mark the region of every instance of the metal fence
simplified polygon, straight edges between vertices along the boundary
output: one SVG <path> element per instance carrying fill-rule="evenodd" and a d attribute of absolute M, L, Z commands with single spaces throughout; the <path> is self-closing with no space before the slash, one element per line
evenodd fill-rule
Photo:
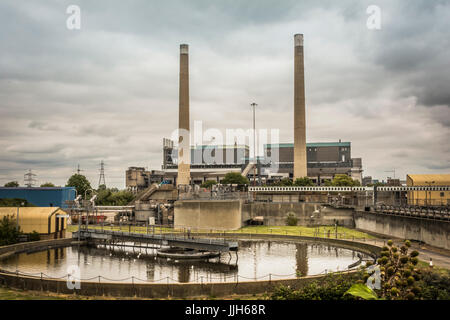
<path fill-rule="evenodd" d="M 211 201 L 218 200 L 239 200 L 250 201 L 252 198 L 250 193 L 246 192 L 228 192 L 206 191 L 200 191 L 198 192 L 194 192 L 180 193 L 178 199 L 181 200 L 213 200 Z"/>
<path fill-rule="evenodd" d="M 248 277 L 237 274 L 233 275 L 224 275 L 217 277 L 210 275 L 201 276 L 195 275 L 192 280 L 186 282 L 182 282 L 169 276 L 156 279 L 142 279 L 135 276 L 131 276 L 120 279 L 112 279 L 101 275 L 85 278 L 78 278 L 71 274 L 67 274 L 57 277 L 59 276 L 48 275 L 42 272 L 32 273 L 28 273 L 17 270 L 13 271 L 0 269 L 0 273 L 12 275 L 19 277 L 28 277 L 43 280 L 65 280 L 69 282 L 80 282 L 85 281 L 89 282 L 106 283 L 116 282 L 117 283 L 130 283 L 135 284 L 156 283 L 201 283 L 236 283 L 248 281 L 267 281 L 298 278 L 305 276 L 297 273 L 285 274 L 286 275 L 280 274 L 270 273 L 262 276 Z M 331 274 L 339 272 L 346 272 L 354 270 L 354 267 L 343 270 L 332 271 L 325 269 L 321 272 L 314 275 L 322 275 Z"/>
<path fill-rule="evenodd" d="M 435 207 L 411 206 L 402 206 L 380 205 L 375 206 L 375 211 L 379 213 L 407 216 L 414 217 L 430 219 L 439 220 L 450 220 L 450 211 L 449 206 Z"/>

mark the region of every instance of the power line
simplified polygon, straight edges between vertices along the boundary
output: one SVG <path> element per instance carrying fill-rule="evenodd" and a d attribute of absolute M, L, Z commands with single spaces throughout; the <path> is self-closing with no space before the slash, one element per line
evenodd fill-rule
<path fill-rule="evenodd" d="M 29 172 L 24 175 L 24 182 L 25 186 L 26 186 L 30 188 L 34 186 L 37 180 L 33 177 L 36 177 L 36 174 L 32 173 L 32 170 L 30 169 L 29 168 Z"/>
<path fill-rule="evenodd" d="M 104 168 L 105 164 L 102 159 L 100 166 L 100 173 L 98 186 L 102 185 L 102 184 L 106 186 L 105 177 Z M 103 184 L 102 182 L 103 180 Z"/>

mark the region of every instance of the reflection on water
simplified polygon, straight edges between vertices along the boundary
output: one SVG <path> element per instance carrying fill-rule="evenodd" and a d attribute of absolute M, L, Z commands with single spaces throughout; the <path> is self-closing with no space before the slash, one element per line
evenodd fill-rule
<path fill-rule="evenodd" d="M 24 273 L 37 275 L 41 273 L 51 277 L 65 277 L 69 265 L 79 265 L 82 279 L 91 279 L 102 275 L 101 281 L 148 282 L 226 282 L 262 280 L 275 279 L 291 278 L 297 275 L 309 275 L 322 273 L 326 270 L 331 271 L 346 270 L 349 265 L 358 260 L 357 252 L 328 245 L 300 243 L 260 241 L 239 241 L 239 252 L 225 253 L 218 258 L 197 261 L 177 260 L 156 257 L 156 249 L 144 247 L 140 248 L 124 247 L 72 247 L 53 249 L 28 254 L 24 253 L 10 257 L 0 261 L 1 268 L 11 271 L 19 270 Z"/>

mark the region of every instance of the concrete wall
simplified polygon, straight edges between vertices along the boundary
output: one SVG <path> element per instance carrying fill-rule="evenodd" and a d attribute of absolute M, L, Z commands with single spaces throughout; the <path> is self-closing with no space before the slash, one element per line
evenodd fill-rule
<path fill-rule="evenodd" d="M 219 200 L 215 201 L 201 200 L 184 200 L 175 202 L 174 221 L 175 227 L 189 227 L 195 229 L 235 230 L 241 228 L 241 210 L 242 202 L 239 200 Z"/>
<path fill-rule="evenodd" d="M 202 296 L 210 296 L 221 297 L 236 294 L 240 295 L 245 294 L 257 294 L 268 293 L 281 285 L 288 286 L 294 289 L 300 288 L 313 281 L 322 281 L 326 275 L 309 276 L 296 279 L 230 283 L 186 283 L 166 284 L 162 283 L 154 284 L 147 284 L 83 282 L 81 284 L 80 289 L 69 289 L 65 280 L 60 280 L 42 279 L 34 277 L 18 276 L 14 274 L 0 272 L 0 284 L 3 285 L 23 290 L 46 291 L 64 294 L 77 294 L 87 296 L 141 297 L 142 298 L 165 298 L 169 297 L 178 298 L 186 298 Z M 356 271 L 352 271 L 344 274 L 351 274 Z"/>
<path fill-rule="evenodd" d="M 0 259 L 4 258 L 11 255 L 20 253 L 25 252 L 31 252 L 56 248 L 68 246 L 74 244 L 78 244 L 78 241 L 71 238 L 66 238 L 64 239 L 46 240 L 31 242 L 20 243 L 12 245 L 6 246 L 0 246 Z"/>
<path fill-rule="evenodd" d="M 340 226 L 354 227 L 353 218 L 353 209 L 341 209 L 324 206 L 320 204 L 316 204 L 300 202 L 284 203 L 269 203 L 253 202 L 255 203 L 243 204 L 242 209 L 242 215 L 243 223 L 252 218 L 259 216 L 264 216 L 264 225 L 286 225 L 285 220 L 288 213 L 291 212 L 295 213 L 298 219 L 298 225 L 308 226 L 323 225 L 334 225 L 336 220 Z"/>
<path fill-rule="evenodd" d="M 446 249 L 450 249 L 450 222 L 448 221 L 423 219 L 412 217 L 408 217 L 375 213 L 371 212 L 357 211 L 355 214 L 355 225 L 357 229 L 359 229 L 383 235 L 413 240 L 422 241 L 430 245 Z"/>

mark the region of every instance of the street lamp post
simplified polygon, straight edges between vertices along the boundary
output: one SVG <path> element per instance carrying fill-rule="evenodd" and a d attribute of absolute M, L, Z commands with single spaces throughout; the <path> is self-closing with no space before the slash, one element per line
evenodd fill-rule
<path fill-rule="evenodd" d="M 256 158 L 256 137 L 255 120 L 255 110 L 257 105 L 258 104 L 254 103 L 249 104 L 252 106 L 253 110 L 253 134 L 254 152 L 254 161 Z M 253 175 L 253 183 L 254 187 L 256 183 L 255 179 L 256 173 L 256 166 L 254 166 Z M 257 162 L 258 164 L 258 161 Z"/>
<path fill-rule="evenodd" d="M 19 232 L 19 211 L 21 206 L 24 206 L 25 203 L 23 201 L 21 204 L 20 202 L 17 208 L 16 226 L 16 231 Z"/>

